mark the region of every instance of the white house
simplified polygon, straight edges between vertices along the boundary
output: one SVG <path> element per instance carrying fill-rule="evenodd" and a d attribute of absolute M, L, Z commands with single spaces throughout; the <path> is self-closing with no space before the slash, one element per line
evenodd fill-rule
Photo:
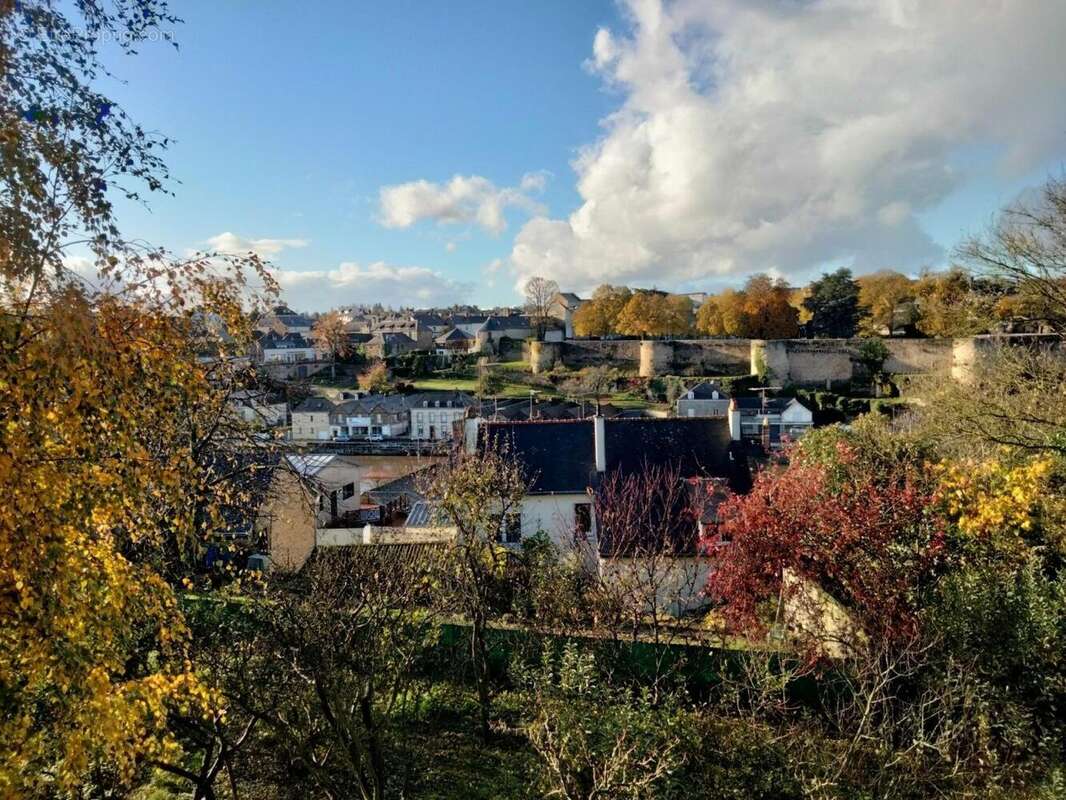
<path fill-rule="evenodd" d="M 730 403 L 728 416 L 731 438 L 735 441 L 747 440 L 761 442 L 765 447 L 773 449 L 780 448 L 785 440 L 797 440 L 813 427 L 813 412 L 794 398 L 769 398 L 757 397 L 734 398 Z"/>
<path fill-rule="evenodd" d="M 342 440 L 380 437 L 386 439 L 405 436 L 410 428 L 406 398 L 402 395 L 371 395 L 362 398 L 346 401 L 335 406 L 330 416 L 331 432 L 332 438 Z"/>
<path fill-rule="evenodd" d="M 308 398 L 294 408 L 291 413 L 291 438 L 300 441 L 327 441 L 332 438 L 331 421 L 334 405 L 331 401 L 323 397 L 313 396 Z"/>
<path fill-rule="evenodd" d="M 573 329 L 573 314 L 588 301 L 571 292 L 560 292 L 555 295 L 549 307 L 549 314 L 562 322 L 566 338 L 572 338 L 574 334 Z"/>
<path fill-rule="evenodd" d="M 676 416 L 681 417 L 727 417 L 730 405 L 730 397 L 716 381 L 698 383 L 685 391 L 676 401 Z"/>
<path fill-rule="evenodd" d="M 256 344 L 261 363 L 267 364 L 276 363 L 298 363 L 317 360 L 318 354 L 314 344 L 301 333 L 289 333 L 281 334 L 271 331 L 261 335 Z"/>
<path fill-rule="evenodd" d="M 613 418 L 594 417 L 589 419 L 498 422 L 468 419 L 464 447 L 471 448 L 503 446 L 522 467 L 530 486 L 505 543 L 515 544 L 542 531 L 562 550 L 586 543 L 597 549 L 601 544 L 594 513 L 593 494 L 608 473 L 636 474 L 646 466 L 675 466 L 684 479 L 721 479 L 735 491 L 748 491 L 751 476 L 742 450 L 731 441 L 726 418 L 697 419 Z"/>
<path fill-rule="evenodd" d="M 451 439 L 458 423 L 464 419 L 467 409 L 475 402 L 471 396 L 460 392 L 427 392 L 408 396 L 406 400 L 409 411 L 409 427 L 411 440 L 440 440 Z"/>

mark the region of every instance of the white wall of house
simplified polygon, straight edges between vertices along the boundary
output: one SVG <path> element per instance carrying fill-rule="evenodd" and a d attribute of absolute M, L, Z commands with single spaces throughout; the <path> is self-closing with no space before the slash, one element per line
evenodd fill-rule
<path fill-rule="evenodd" d="M 464 418 L 466 409 L 459 407 L 419 407 L 410 409 L 410 438 L 421 440 L 439 440 L 452 438 L 455 423 Z"/>
<path fill-rule="evenodd" d="M 571 549 L 574 544 L 575 518 L 575 506 L 586 503 L 589 507 L 589 516 L 592 523 L 589 538 L 595 539 L 595 522 L 591 507 L 591 499 L 586 493 L 529 495 L 523 498 L 521 509 L 521 538 L 531 537 L 543 530 L 557 547 L 563 550 Z"/>
<path fill-rule="evenodd" d="M 303 441 L 325 441 L 330 439 L 332 434 L 328 411 L 314 412 L 294 412 L 292 414 L 291 439 Z"/>
<path fill-rule="evenodd" d="M 371 414 L 362 416 L 349 416 L 331 426 L 331 432 L 333 436 L 340 435 L 355 437 L 359 437 L 371 435 L 380 435 L 386 438 L 393 438 L 405 435 L 408 429 L 408 421 L 403 418 L 397 419 L 390 415 L 383 415 Z"/>
<path fill-rule="evenodd" d="M 813 413 L 800 403 L 794 401 L 781 413 L 781 423 L 787 428 L 791 426 L 809 426 L 813 425 Z"/>
<path fill-rule="evenodd" d="M 263 348 L 263 363 L 297 363 L 303 361 L 313 361 L 317 360 L 317 351 L 312 347 L 306 348 Z"/>

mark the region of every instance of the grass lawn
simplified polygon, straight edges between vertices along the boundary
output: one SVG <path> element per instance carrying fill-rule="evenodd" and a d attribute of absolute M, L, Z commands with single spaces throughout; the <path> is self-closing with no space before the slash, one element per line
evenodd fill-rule
<path fill-rule="evenodd" d="M 473 379 L 459 378 L 420 378 L 411 383 L 419 391 L 460 391 L 475 394 L 477 381 Z M 505 397 L 529 397 L 529 387 L 523 384 L 507 382 L 498 396 Z"/>

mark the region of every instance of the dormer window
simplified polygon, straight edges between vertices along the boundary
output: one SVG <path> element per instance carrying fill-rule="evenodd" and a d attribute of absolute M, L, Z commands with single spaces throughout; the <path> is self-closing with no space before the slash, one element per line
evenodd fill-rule
<path fill-rule="evenodd" d="M 717 400 L 719 399 L 719 392 L 716 390 L 712 392 L 712 399 Z"/>

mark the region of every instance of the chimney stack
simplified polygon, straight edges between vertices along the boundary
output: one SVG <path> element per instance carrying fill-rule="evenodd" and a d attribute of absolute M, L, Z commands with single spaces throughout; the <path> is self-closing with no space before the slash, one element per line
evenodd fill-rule
<path fill-rule="evenodd" d="M 597 414 L 593 417 L 594 433 L 595 461 L 597 472 L 602 473 L 606 471 L 606 450 L 605 419 Z"/>

